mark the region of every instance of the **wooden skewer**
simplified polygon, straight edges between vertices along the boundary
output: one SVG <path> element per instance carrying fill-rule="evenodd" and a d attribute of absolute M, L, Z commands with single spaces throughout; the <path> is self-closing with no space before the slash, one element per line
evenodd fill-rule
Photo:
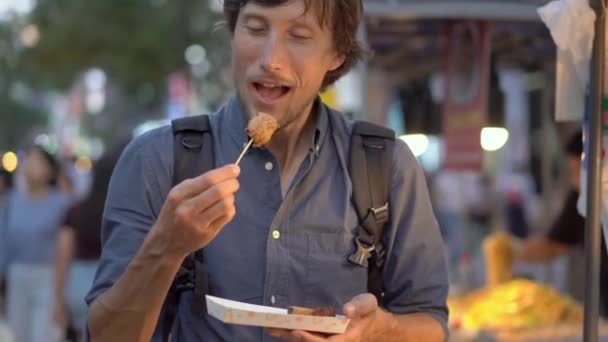
<path fill-rule="evenodd" d="M 250 139 L 248 143 L 243 150 L 237 160 L 235 164 L 238 165 L 245 154 L 251 146 L 253 142 L 253 139 Z"/>

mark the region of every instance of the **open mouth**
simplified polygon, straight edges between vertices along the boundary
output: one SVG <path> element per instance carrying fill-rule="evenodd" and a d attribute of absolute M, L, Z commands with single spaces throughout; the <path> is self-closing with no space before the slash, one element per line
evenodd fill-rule
<path fill-rule="evenodd" d="M 270 103 L 274 102 L 280 99 L 286 95 L 290 91 L 290 87 L 281 85 L 279 84 L 267 83 L 253 82 L 253 86 L 257 95 L 263 102 Z"/>

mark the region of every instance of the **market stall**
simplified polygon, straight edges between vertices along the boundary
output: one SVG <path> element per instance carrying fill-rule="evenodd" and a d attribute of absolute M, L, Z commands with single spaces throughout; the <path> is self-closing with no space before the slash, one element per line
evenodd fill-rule
<path fill-rule="evenodd" d="M 584 303 L 577 302 L 542 284 L 510 278 L 503 267 L 503 273 L 494 273 L 499 281 L 491 279 L 485 288 L 457 298 L 451 298 L 453 338 L 475 341 L 576 341 L 595 342 L 608 339 L 608 328 L 599 320 L 599 269 L 600 251 L 600 208 L 602 113 L 602 103 L 604 96 L 605 28 L 606 0 L 588 0 L 596 15 L 588 106 L 586 121 L 586 165 L 585 172 L 588 190 L 584 196 L 586 201 L 586 218 L 585 261 L 586 287 Z M 455 20 L 467 19 L 491 22 L 493 33 L 491 48 L 492 58 L 501 60 L 505 64 L 516 64 L 523 68 L 537 68 L 548 60 L 555 60 L 556 49 L 553 39 L 538 15 L 538 8 L 550 2 L 545 0 L 470 0 L 466 1 L 416 0 L 365 0 L 367 14 L 365 37 L 377 55 L 365 69 L 366 111 L 372 121 L 383 122 L 388 106 L 386 101 L 388 90 L 428 77 L 431 73 L 442 70 L 445 65 L 445 27 Z M 509 264 L 508 260 L 497 259 L 499 263 Z"/>
<path fill-rule="evenodd" d="M 584 308 L 582 304 L 556 290 L 549 285 L 526 279 L 512 278 L 512 259 L 511 238 L 507 233 L 499 232 L 488 238 L 484 243 L 484 251 L 486 262 L 487 281 L 484 287 L 461 295 L 451 296 L 448 301 L 450 312 L 450 328 L 452 332 L 452 342 L 479 341 L 483 342 L 516 341 L 538 342 L 543 341 L 581 341 L 582 337 Z M 602 321 L 599 327 L 599 336 L 608 342 L 608 323 Z"/>

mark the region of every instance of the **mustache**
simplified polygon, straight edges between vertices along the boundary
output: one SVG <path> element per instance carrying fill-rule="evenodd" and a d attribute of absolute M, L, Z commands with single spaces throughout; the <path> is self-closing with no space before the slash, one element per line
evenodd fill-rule
<path fill-rule="evenodd" d="M 276 74 L 267 73 L 259 75 L 255 75 L 248 77 L 248 81 L 250 82 L 263 83 L 271 83 L 278 84 L 283 86 L 292 87 L 294 86 L 294 82 L 286 78 Z"/>

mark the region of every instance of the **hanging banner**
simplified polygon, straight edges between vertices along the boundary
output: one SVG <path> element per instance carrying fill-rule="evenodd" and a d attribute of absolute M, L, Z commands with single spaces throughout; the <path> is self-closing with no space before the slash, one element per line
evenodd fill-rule
<path fill-rule="evenodd" d="M 490 66 L 490 24 L 485 21 L 455 21 L 448 24 L 446 34 L 445 57 L 444 69 L 445 75 L 445 95 L 443 113 L 443 135 L 445 144 L 444 165 L 445 169 L 478 171 L 482 169 L 483 160 L 483 152 L 481 146 L 481 130 L 486 124 Z"/>

